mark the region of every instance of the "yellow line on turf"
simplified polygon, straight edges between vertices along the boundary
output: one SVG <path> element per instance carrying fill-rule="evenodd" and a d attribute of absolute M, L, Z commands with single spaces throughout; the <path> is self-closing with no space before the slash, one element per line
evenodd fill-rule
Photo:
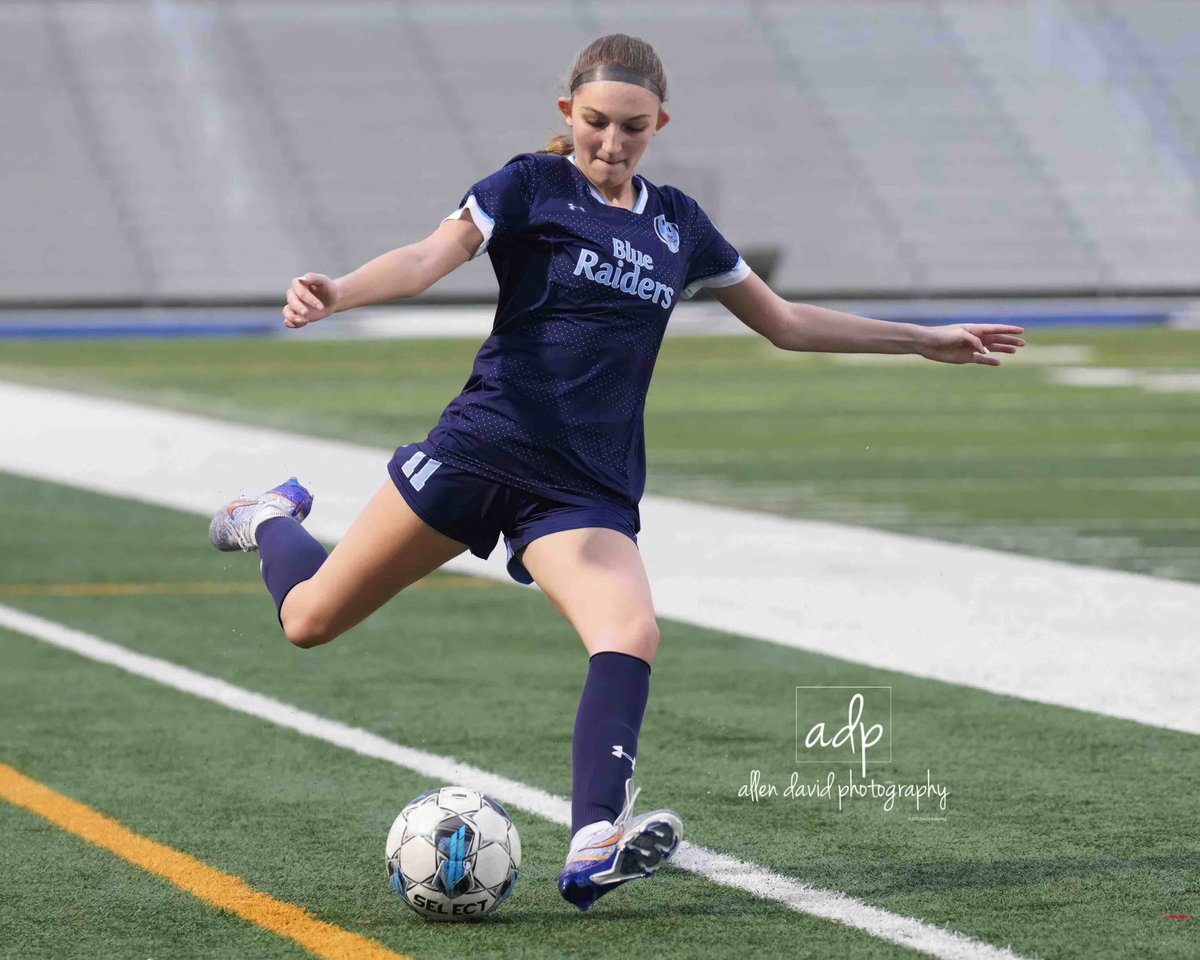
<path fill-rule="evenodd" d="M 216 582 L 191 581 L 187 582 L 69 583 L 50 583 L 0 584 L 0 597 L 124 596 L 244 593 L 257 593 L 263 590 L 262 583 L 240 581 Z"/>
<path fill-rule="evenodd" d="M 314 955 L 331 960 L 411 960 L 371 940 L 316 918 L 301 908 L 275 899 L 248 886 L 242 879 L 216 869 L 186 854 L 135 833 L 118 822 L 0 763 L 0 798 L 31 811 L 64 830 L 113 853 L 144 870 L 158 875 L 209 904 L 294 941 Z"/>

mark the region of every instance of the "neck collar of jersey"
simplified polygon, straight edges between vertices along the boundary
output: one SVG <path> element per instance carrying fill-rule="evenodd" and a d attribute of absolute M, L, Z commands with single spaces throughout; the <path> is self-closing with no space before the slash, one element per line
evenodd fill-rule
<path fill-rule="evenodd" d="M 631 212 L 637 214 L 643 213 L 648 200 L 648 191 L 642 178 L 635 174 L 634 179 L 638 187 L 639 192 Z M 585 180 L 593 196 L 603 204 L 607 206 L 613 206 L 591 183 L 584 174 Z M 578 170 L 576 157 L 574 152 L 566 157 Z"/>

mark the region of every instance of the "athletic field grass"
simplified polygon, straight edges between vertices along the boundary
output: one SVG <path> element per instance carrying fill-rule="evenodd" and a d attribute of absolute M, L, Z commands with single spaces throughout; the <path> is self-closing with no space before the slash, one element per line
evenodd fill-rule
<path fill-rule="evenodd" d="M 669 804 L 684 813 L 690 842 L 1032 958 L 1195 957 L 1199 921 L 1169 917 L 1200 915 L 1200 843 L 1194 831 L 1200 778 L 1197 737 L 916 678 L 666 621 L 638 756 L 643 808 Z M 568 839 L 565 827 L 514 809 L 525 852 L 518 890 L 494 918 L 458 927 L 428 926 L 399 903 L 385 881 L 382 841 L 400 806 L 437 782 L 0 628 L 0 764 L 324 921 L 412 957 L 903 957 L 914 951 L 674 869 L 614 893 L 584 916 L 560 900 L 554 885 Z M 666 341 L 647 412 L 651 491 L 792 514 L 841 520 L 1200 580 L 1200 537 L 1194 511 L 1200 396 L 1184 390 L 1058 386 L 1048 365 L 1012 363 L 998 370 L 783 354 L 752 338 Z M 0 516 L 7 546 L 0 564 L 0 603 L 437 755 L 449 756 L 557 796 L 569 795 L 571 728 L 587 661 L 577 639 L 540 593 L 473 578 L 436 573 L 330 647 L 300 652 L 283 641 L 253 557 L 216 554 L 200 517 L 10 475 L 0 475 Z M 132 342 L 4 345 L 1 375 L 384 446 L 420 438 L 468 375 L 471 343 Z M 3 800 L 0 807 L 0 957 L 302 957 L 305 950 Z M 781 788 L 795 769 L 795 686 L 892 686 L 894 717 L 893 762 L 871 764 L 877 780 L 945 785 L 948 809 L 878 802 L 738 797 L 752 770 Z M 1029 332 L 1031 345 L 1088 347 L 1088 365 L 1147 370 L 1200 369 L 1200 337 L 1167 331 Z"/>
<path fill-rule="evenodd" d="M 1028 330 L 1026 353 L 997 369 L 936 364 L 913 357 L 854 357 L 780 352 L 760 338 L 670 338 L 664 343 L 647 406 L 648 492 L 805 517 L 825 519 L 1200 582 L 1200 520 L 1194 507 L 1200 490 L 1200 333 L 1162 329 L 1070 330 Z M 384 447 L 423 438 L 467 378 L 477 344 L 467 341 L 306 342 L 299 336 L 279 341 L 138 341 L 6 344 L 0 354 L 0 376 L 134 397 L 163 405 Z M 1055 382 L 1060 368 L 1188 373 L 1182 386 L 1081 387 Z M 1038 362 L 1040 352 L 1063 363 Z"/>

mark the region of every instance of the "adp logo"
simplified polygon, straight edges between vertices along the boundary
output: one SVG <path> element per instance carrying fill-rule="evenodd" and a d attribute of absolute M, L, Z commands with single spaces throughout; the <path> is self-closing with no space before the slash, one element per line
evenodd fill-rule
<path fill-rule="evenodd" d="M 865 777 L 868 762 L 891 763 L 892 691 L 891 686 L 869 687 L 799 687 L 795 688 L 796 700 L 796 763 L 856 763 Z"/>

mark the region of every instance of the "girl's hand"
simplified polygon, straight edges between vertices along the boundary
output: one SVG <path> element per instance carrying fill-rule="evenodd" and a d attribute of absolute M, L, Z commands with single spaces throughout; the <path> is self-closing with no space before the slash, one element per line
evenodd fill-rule
<path fill-rule="evenodd" d="M 285 327 L 298 328 L 325 318 L 335 312 L 337 301 L 337 283 L 325 275 L 317 273 L 308 273 L 293 279 L 286 295 L 287 304 L 282 311 Z"/>
<path fill-rule="evenodd" d="M 1026 342 L 1017 335 L 1023 333 L 1023 327 L 995 324 L 959 324 L 925 328 L 927 337 L 919 352 L 924 358 L 949 363 L 975 363 L 999 367 L 1001 361 L 992 354 L 1000 353 L 1014 354 Z"/>

